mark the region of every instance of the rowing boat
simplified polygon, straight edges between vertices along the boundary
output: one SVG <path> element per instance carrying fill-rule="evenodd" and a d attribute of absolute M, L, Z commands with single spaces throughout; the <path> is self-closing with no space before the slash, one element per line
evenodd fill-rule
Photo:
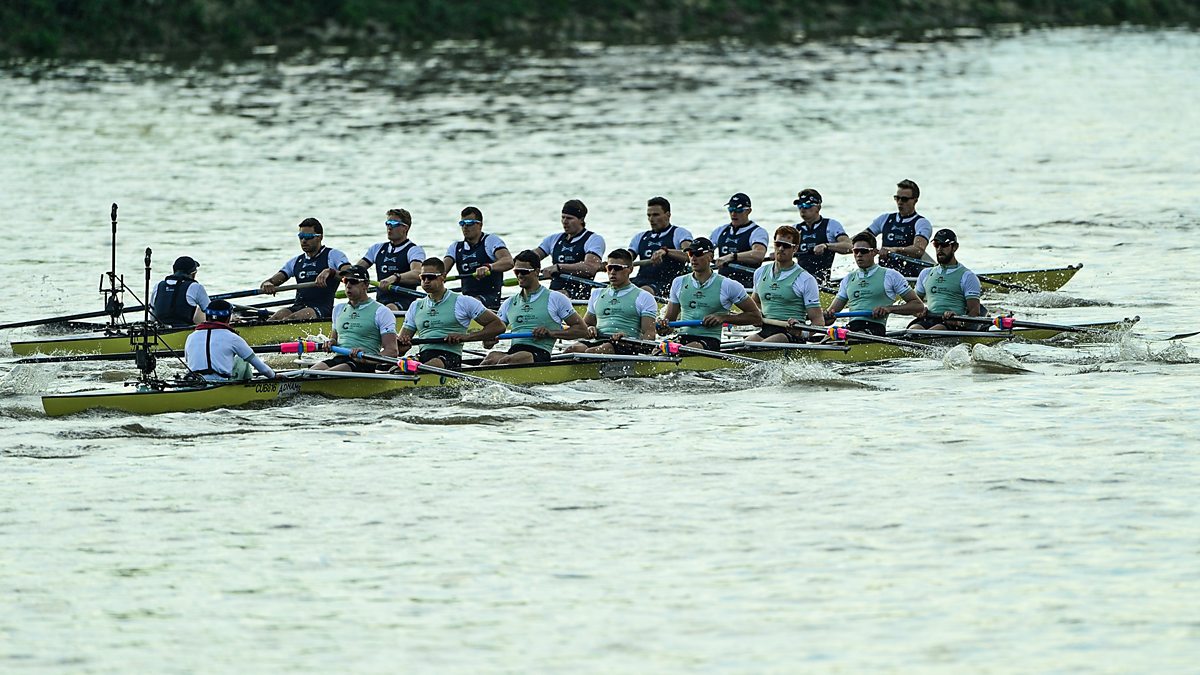
<path fill-rule="evenodd" d="M 136 327 L 92 334 L 56 336 L 38 340 L 16 341 L 11 343 L 14 356 L 27 356 L 35 354 L 115 354 L 132 352 L 141 339 L 140 330 Z M 251 345 L 275 344 L 330 334 L 330 321 L 305 321 L 283 321 L 273 322 L 259 321 L 235 324 L 234 329 Z M 192 327 L 161 328 L 151 337 L 152 351 L 176 351 L 181 353 L 186 339 L 193 331 Z"/>
<path fill-rule="evenodd" d="M 93 409 L 108 409 L 139 414 L 194 411 L 271 402 L 303 394 L 340 398 L 363 398 L 419 388 L 454 386 L 462 381 L 434 374 L 397 375 L 304 370 L 289 372 L 279 379 L 232 383 L 169 383 L 164 387 L 46 395 L 41 398 L 47 416 L 69 415 Z M 468 365 L 462 372 L 500 383 L 514 385 L 549 385 L 581 380 L 652 376 L 679 371 L 707 371 L 735 367 L 739 364 L 711 356 L 653 357 L 630 357 L 578 354 L 563 354 L 550 364 L 529 364 L 481 367 Z M 779 345 L 758 342 L 727 351 L 761 360 L 802 359 L 835 362 L 870 362 L 915 356 L 911 348 L 878 343 L 812 345 L 808 344 Z M 940 332 L 926 331 L 898 333 L 912 340 L 948 347 L 962 343 L 994 343 L 1015 338 L 1030 341 L 1050 339 L 1060 332 L 1049 329 L 1003 331 Z M 1121 323 L 1081 324 L 1094 329 L 1124 329 L 1136 322 L 1137 318 Z"/>

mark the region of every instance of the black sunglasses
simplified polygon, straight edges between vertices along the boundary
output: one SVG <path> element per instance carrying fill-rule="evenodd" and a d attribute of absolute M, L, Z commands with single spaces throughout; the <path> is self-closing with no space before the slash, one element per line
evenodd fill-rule
<path fill-rule="evenodd" d="M 630 268 L 630 265 L 616 264 L 606 264 L 606 271 L 610 273 L 615 272 L 619 272 Z"/>
<path fill-rule="evenodd" d="M 852 253 L 856 255 L 861 254 L 867 254 L 876 250 L 873 248 L 853 248 Z"/>
<path fill-rule="evenodd" d="M 513 273 L 518 276 L 522 276 L 530 274 L 534 272 L 535 270 L 528 268 L 513 268 Z"/>
<path fill-rule="evenodd" d="M 901 203 L 906 203 L 912 200 L 916 198 L 914 197 L 906 196 L 894 195 L 894 201 Z"/>
<path fill-rule="evenodd" d="M 436 273 L 421 273 L 419 276 L 422 281 L 431 281 L 437 279 L 443 275 Z"/>
<path fill-rule="evenodd" d="M 778 247 L 791 248 L 795 246 L 795 244 L 787 241 L 775 240 L 774 245 Z"/>
<path fill-rule="evenodd" d="M 712 252 L 709 250 L 697 250 L 692 248 L 687 249 L 687 254 L 692 257 L 696 257 L 700 256 L 705 255 Z"/>

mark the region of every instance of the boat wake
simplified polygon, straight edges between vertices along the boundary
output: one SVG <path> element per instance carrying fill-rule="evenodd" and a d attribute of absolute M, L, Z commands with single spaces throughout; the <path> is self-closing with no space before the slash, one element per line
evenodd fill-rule
<path fill-rule="evenodd" d="M 1026 373 L 1035 372 L 1027 368 L 1012 354 L 1000 347 L 981 344 L 959 344 L 947 351 L 942 360 L 944 368 L 952 370 L 970 368 L 977 372 L 1004 374 Z"/>
<path fill-rule="evenodd" d="M 18 395 L 39 394 L 49 389 L 49 385 L 55 380 L 55 372 L 51 369 L 39 369 L 29 365 L 18 365 L 14 366 L 0 378 L 0 395 Z"/>
<path fill-rule="evenodd" d="M 1015 291 L 1003 295 L 1004 305 L 1013 305 L 1022 307 L 1047 308 L 1100 307 L 1112 307 L 1117 305 L 1106 301 L 1075 297 L 1059 292 L 1042 291 L 1038 292 L 1027 292 Z M 987 302 L 987 306 L 993 314 L 1003 311 L 998 302 Z"/>

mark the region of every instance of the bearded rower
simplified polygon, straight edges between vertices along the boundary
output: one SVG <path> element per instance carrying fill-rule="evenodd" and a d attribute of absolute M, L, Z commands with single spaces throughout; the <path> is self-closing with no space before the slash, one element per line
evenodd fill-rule
<path fill-rule="evenodd" d="M 629 355 L 639 353 L 639 349 L 633 344 L 621 341 L 622 337 L 633 337 L 645 340 L 653 340 L 655 336 L 655 321 L 658 311 L 658 304 L 650 293 L 632 283 L 630 278 L 633 259 L 629 250 L 617 249 L 609 253 L 606 266 L 609 285 L 605 288 L 593 290 L 583 322 L 587 325 L 587 335 L 594 340 L 587 342 L 579 342 L 565 351 Z"/>
<path fill-rule="evenodd" d="M 927 307 L 908 327 L 935 330 L 987 330 L 987 324 L 976 324 L 964 325 L 960 322 L 950 321 L 950 317 L 965 315 L 978 318 L 984 314 L 980 301 L 981 283 L 975 274 L 957 261 L 956 255 L 959 245 L 956 234 L 951 229 L 941 229 L 932 238 L 938 265 L 921 270 L 916 283 L 916 293 L 927 303 Z"/>
<path fill-rule="evenodd" d="M 436 338 L 440 343 L 421 345 L 416 358 L 427 365 L 457 370 L 461 368 L 462 342 L 469 340 L 486 340 L 502 333 L 506 325 L 477 299 L 445 288 L 445 265 L 442 259 L 431 257 L 423 262 L 420 278 L 422 289 L 427 295 L 411 304 L 397 340 L 400 347 L 409 348 L 414 338 Z M 473 333 L 467 330 L 473 320 L 482 325 L 482 330 Z"/>
<path fill-rule="evenodd" d="M 390 290 L 390 286 L 397 285 L 414 290 L 418 287 L 421 263 L 427 257 L 424 249 L 408 238 L 412 222 L 411 215 L 406 209 L 389 209 L 386 215 L 387 241 L 373 244 L 358 262 L 358 266 L 365 268 L 375 267 L 379 286 L 375 300 L 393 310 L 406 310 L 417 295 Z"/>
<path fill-rule="evenodd" d="M 693 272 L 676 278 L 672 285 L 664 318 L 658 322 L 658 332 L 663 335 L 674 331 L 668 324 L 681 318 L 686 321 L 701 320 L 703 325 L 678 329 L 684 346 L 720 351 L 723 324 L 742 325 L 761 325 L 762 317 L 759 308 L 749 296 L 741 283 L 715 273 L 712 269 L 714 245 L 708 238 L 698 237 L 687 251 L 692 262 Z M 740 313 L 729 312 L 734 305 L 740 309 Z"/>
<path fill-rule="evenodd" d="M 351 264 L 343 252 L 323 246 L 323 225 L 315 218 L 307 218 L 299 224 L 298 236 L 302 254 L 290 260 L 277 272 L 261 284 L 260 289 L 265 294 L 274 295 L 277 286 L 294 275 L 298 283 L 316 282 L 316 286 L 297 290 L 295 303 L 276 312 L 269 320 L 292 319 L 296 320 L 327 319 L 331 317 L 338 284 L 329 282 L 339 270 Z"/>
<path fill-rule="evenodd" d="M 185 360 L 190 371 L 208 381 L 243 381 L 252 378 L 251 367 L 266 377 L 275 378 L 275 373 L 229 325 L 232 309 L 231 304 L 224 300 L 214 300 L 208 304 L 205 321 L 197 325 L 194 331 L 187 337 L 184 347 Z"/>
<path fill-rule="evenodd" d="M 362 372 L 375 372 L 376 364 L 361 359 L 364 354 L 398 357 L 395 316 L 389 308 L 370 297 L 367 292 L 370 273 L 365 267 L 355 265 L 341 271 L 340 276 L 346 288 L 347 302 L 339 304 L 333 309 L 331 343 L 352 350 L 350 355 L 338 355 L 313 365 L 311 369 Z"/>
<path fill-rule="evenodd" d="M 509 332 L 532 332 L 533 336 L 528 338 L 513 338 L 508 352 L 490 351 L 480 365 L 509 365 L 535 363 L 549 363 L 555 343 L 560 339 L 575 339 L 586 335 L 586 330 L 583 321 L 567 296 L 560 292 L 543 287 L 539 281 L 540 257 L 533 251 L 527 250 L 519 253 L 514 259 L 514 271 L 521 291 L 506 300 L 500 308 L 499 319 L 507 324 Z"/>
<path fill-rule="evenodd" d="M 876 265 L 877 243 L 874 235 L 863 231 L 852 238 L 852 252 L 858 269 L 842 278 L 836 297 L 823 314 L 827 324 L 832 321 L 836 313 L 846 309 L 853 311 L 871 311 L 873 316 L 853 320 L 847 326 L 848 330 L 882 336 L 886 335 L 886 317 L 893 313 L 914 316 L 923 311 L 924 305 L 902 275 L 895 270 Z M 894 302 L 898 297 L 906 301 L 903 305 L 895 306 Z"/>
<path fill-rule="evenodd" d="M 795 261 L 794 256 L 802 241 L 801 233 L 794 227 L 785 225 L 777 228 L 774 234 L 775 261 L 756 270 L 754 278 L 754 291 L 750 298 L 760 306 L 764 318 L 794 323 L 806 320 L 814 326 L 825 326 L 820 303 L 820 293 L 816 278 Z M 769 325 L 763 325 L 760 330 L 745 339 L 749 342 L 804 342 L 805 338 L 800 333 Z"/>

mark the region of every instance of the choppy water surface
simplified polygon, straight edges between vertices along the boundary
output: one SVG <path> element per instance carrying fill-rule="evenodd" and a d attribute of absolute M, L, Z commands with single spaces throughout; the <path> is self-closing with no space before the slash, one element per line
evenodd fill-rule
<path fill-rule="evenodd" d="M 414 213 L 413 239 L 439 252 L 457 235 L 457 210 L 472 202 L 516 251 L 555 231 L 561 201 L 578 196 L 590 206 L 589 224 L 615 246 L 643 228 L 645 199 L 658 193 L 672 199 L 676 223 L 705 233 L 720 223 L 729 194 L 748 191 L 761 225 L 794 222 L 794 192 L 813 185 L 827 197 L 824 212 L 856 230 L 890 207 L 894 181 L 907 176 L 922 184 L 921 212 L 963 239 L 960 259 L 978 269 L 1086 264 L 1062 292 L 992 298 L 988 304 L 1037 320 L 1066 322 L 1142 316 L 1136 336 L 1093 346 L 1008 345 L 1002 351 L 868 365 L 774 364 L 745 371 L 545 388 L 561 405 L 493 389 L 364 401 L 306 399 L 284 407 L 138 418 L 107 413 L 51 420 L 40 414 L 40 392 L 112 385 L 129 374 L 111 365 L 0 366 L 0 564 L 0 670 L 20 671 L 337 672 L 803 672 L 919 671 L 1194 672 L 1200 648 L 1196 347 L 1148 339 L 1196 329 L 1195 293 L 1200 37 L 1191 33 L 1069 30 L 933 43 L 862 42 L 788 47 L 582 48 L 572 56 L 505 56 L 458 44 L 421 56 L 324 57 L 185 70 L 133 63 L 11 67 L 0 75 L 0 185 L 7 223 L 0 322 L 99 308 L 95 284 L 108 263 L 108 204 L 120 203 L 119 267 L 140 285 L 142 249 L 153 247 L 156 279 L 178 254 L 196 256 L 210 291 L 252 288 L 295 252 L 294 223 L 314 215 L 328 226 L 327 242 L 357 257 L 381 235 L 384 210 L 401 205 Z"/>

